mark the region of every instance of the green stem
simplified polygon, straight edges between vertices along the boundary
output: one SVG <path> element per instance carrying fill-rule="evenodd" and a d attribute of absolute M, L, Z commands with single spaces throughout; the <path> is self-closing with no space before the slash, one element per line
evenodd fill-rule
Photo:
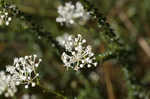
<path fill-rule="evenodd" d="M 131 82 L 130 79 L 130 74 L 128 70 L 124 67 L 120 68 L 122 69 L 126 82 L 126 85 L 128 89 L 128 95 L 127 99 L 135 99 L 134 92 L 135 91 L 134 86 Z"/>
<path fill-rule="evenodd" d="M 59 97 L 62 97 L 63 99 L 67 99 L 67 97 L 63 95 L 62 94 L 52 90 L 50 88 L 46 87 L 43 85 L 39 84 L 38 86 L 42 89 L 48 93 L 51 93 Z"/>
<path fill-rule="evenodd" d="M 17 97 L 15 96 L 13 96 L 12 99 L 17 99 Z"/>

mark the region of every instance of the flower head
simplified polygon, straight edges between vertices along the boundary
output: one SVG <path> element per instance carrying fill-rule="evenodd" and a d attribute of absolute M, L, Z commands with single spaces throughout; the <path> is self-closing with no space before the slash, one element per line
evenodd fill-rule
<path fill-rule="evenodd" d="M 59 17 L 56 18 L 56 22 L 62 23 L 60 24 L 63 25 L 63 23 L 67 23 L 65 24 L 68 25 L 75 24 L 75 19 L 79 19 L 81 23 L 88 20 L 90 15 L 88 11 L 87 13 L 84 9 L 83 5 L 79 2 L 76 3 L 76 5 L 74 5 L 70 2 L 65 3 L 65 6 L 60 5 L 58 8 Z"/>
<path fill-rule="evenodd" d="M 17 58 L 14 59 L 14 63 L 13 66 L 7 66 L 6 71 L 10 73 L 15 80 L 16 85 L 25 84 L 25 88 L 29 88 L 28 87 L 30 84 L 33 88 L 36 84 L 36 82 L 35 81 L 39 75 L 39 73 L 37 73 L 37 68 L 42 60 L 41 59 L 37 59 L 37 55 L 31 55 L 33 56 L 28 56 Z"/>
<path fill-rule="evenodd" d="M 64 45 L 66 50 L 66 52 L 63 52 L 62 55 L 62 60 L 66 67 L 70 67 L 74 69 L 75 70 L 79 70 L 81 68 L 85 67 L 85 66 L 89 68 L 93 66 L 97 66 L 97 62 L 95 62 L 94 52 L 93 54 L 92 49 L 90 45 L 86 46 L 85 47 L 86 40 L 82 38 L 82 37 L 79 33 L 77 37 L 73 37 L 71 34 L 68 38 L 68 40 L 66 40 Z"/>

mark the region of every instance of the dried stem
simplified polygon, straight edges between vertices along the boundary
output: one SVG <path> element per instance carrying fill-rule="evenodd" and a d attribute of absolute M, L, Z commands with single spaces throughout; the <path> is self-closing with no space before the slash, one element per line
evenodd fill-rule
<path fill-rule="evenodd" d="M 110 63 L 109 62 L 105 62 L 103 65 L 103 69 L 105 74 L 106 85 L 109 98 L 110 99 L 116 99 L 114 94 L 112 85 L 110 77 L 109 70 Z"/>

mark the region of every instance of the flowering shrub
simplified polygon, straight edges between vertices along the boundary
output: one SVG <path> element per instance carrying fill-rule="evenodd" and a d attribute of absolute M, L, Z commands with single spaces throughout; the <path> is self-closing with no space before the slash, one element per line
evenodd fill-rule
<path fill-rule="evenodd" d="M 150 4 L 149 0 L 144 0 L 143 3 L 137 1 L 137 6 L 132 4 L 132 1 L 117 1 L 109 2 L 112 0 L 105 1 L 99 0 L 95 1 L 85 0 L 70 0 L 72 1 L 64 0 L 0 0 L 0 99 L 108 99 L 149 99 L 150 95 L 149 86 L 149 59 L 150 55 L 149 50 L 149 38 L 145 32 L 149 31 L 149 14 L 146 13 L 150 11 L 148 4 Z M 140 9 L 142 4 L 145 6 L 145 10 Z M 11 61 L 15 56 L 13 63 Z M 138 13 L 142 11 L 142 15 Z M 128 4 L 128 7 L 124 6 Z"/>

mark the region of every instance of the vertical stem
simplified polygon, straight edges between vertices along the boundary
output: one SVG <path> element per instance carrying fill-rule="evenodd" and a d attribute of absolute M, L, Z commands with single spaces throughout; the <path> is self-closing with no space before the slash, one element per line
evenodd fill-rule
<path fill-rule="evenodd" d="M 15 96 L 13 96 L 12 99 L 17 99 L 17 97 Z"/>
<path fill-rule="evenodd" d="M 120 68 L 122 69 L 124 75 L 125 81 L 126 79 L 126 84 L 128 91 L 128 95 L 127 99 L 135 99 L 134 95 L 134 91 L 135 91 L 132 84 L 130 80 L 130 74 L 126 68 L 124 67 Z"/>
<path fill-rule="evenodd" d="M 106 62 L 105 62 L 103 66 L 104 71 L 105 75 L 106 85 L 109 99 L 116 99 L 114 94 L 112 85 L 109 72 L 109 67 L 110 63 Z"/>

